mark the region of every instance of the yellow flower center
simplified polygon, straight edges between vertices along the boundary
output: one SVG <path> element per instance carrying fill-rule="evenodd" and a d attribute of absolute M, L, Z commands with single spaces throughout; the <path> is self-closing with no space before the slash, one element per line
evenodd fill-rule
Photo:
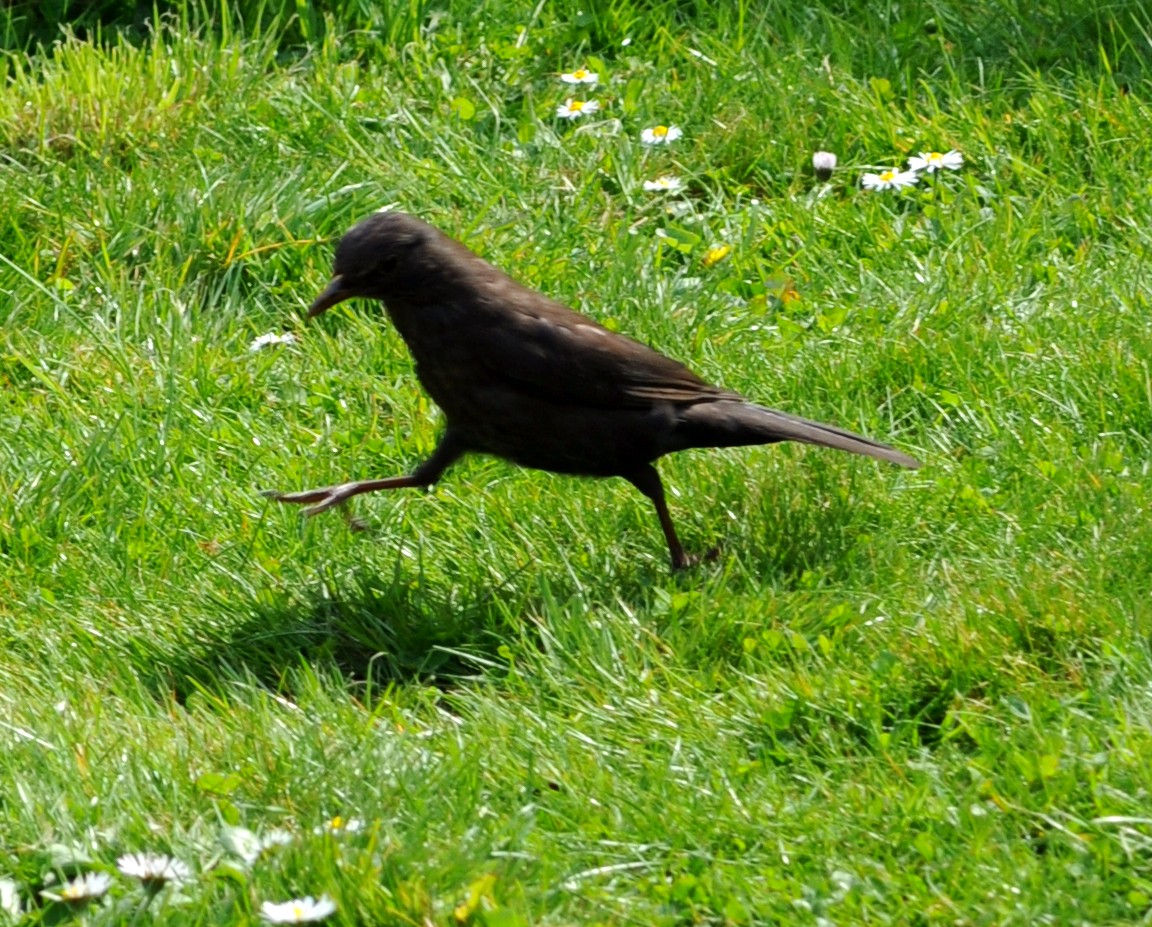
<path fill-rule="evenodd" d="M 575 101 L 575 100 L 570 103 L 569 107 L 571 111 L 575 112 L 579 112 L 585 107 L 585 103 L 581 101 Z"/>
<path fill-rule="evenodd" d="M 583 69 L 578 69 L 573 72 L 573 76 L 578 80 L 583 80 L 588 72 Z"/>
<path fill-rule="evenodd" d="M 669 131 L 669 127 L 662 125 L 657 125 L 652 131 L 653 136 L 658 137 L 663 137 L 667 135 Z"/>
<path fill-rule="evenodd" d="M 896 176 L 896 172 L 892 170 L 888 170 L 881 173 L 880 178 L 882 182 L 887 183 L 891 182 Z"/>
<path fill-rule="evenodd" d="M 305 914 L 303 906 L 299 904 L 294 904 L 292 907 L 292 915 L 297 921 L 301 921 Z"/>

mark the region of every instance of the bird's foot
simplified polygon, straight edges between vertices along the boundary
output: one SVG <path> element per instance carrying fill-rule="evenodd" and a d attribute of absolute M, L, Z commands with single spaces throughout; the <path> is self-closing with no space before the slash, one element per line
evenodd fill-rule
<path fill-rule="evenodd" d="M 296 492 L 283 492 L 272 490 L 261 491 L 263 496 L 282 503 L 309 505 L 303 511 L 304 516 L 313 516 L 345 503 L 348 499 L 357 494 L 355 482 Z M 353 518 L 351 523 L 356 530 L 362 530 L 362 526 L 358 526 Z"/>
<path fill-rule="evenodd" d="M 715 546 L 702 554 L 687 554 L 681 551 L 679 557 L 674 557 L 672 565 L 673 572 L 679 572 L 696 566 L 702 563 L 710 563 L 715 562 L 720 558 L 721 550 L 720 546 Z"/>

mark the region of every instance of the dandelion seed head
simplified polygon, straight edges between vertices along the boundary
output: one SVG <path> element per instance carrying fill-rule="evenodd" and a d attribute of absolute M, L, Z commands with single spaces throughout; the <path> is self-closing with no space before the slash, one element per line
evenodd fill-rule
<path fill-rule="evenodd" d="M 827 181 L 831 176 L 837 164 L 837 156 L 833 153 L 825 151 L 818 151 L 813 154 L 812 159 L 813 169 L 818 180 Z"/>

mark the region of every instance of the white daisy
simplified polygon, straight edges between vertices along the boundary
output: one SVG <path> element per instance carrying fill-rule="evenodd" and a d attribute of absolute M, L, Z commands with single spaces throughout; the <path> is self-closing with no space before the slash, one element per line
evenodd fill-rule
<path fill-rule="evenodd" d="M 102 872 L 88 872 L 63 884 L 60 888 L 53 890 L 44 890 L 40 892 L 44 898 L 54 901 L 77 905 L 83 904 L 103 896 L 111 886 L 112 882 L 111 876 Z"/>
<path fill-rule="evenodd" d="M 644 144 L 651 145 L 658 145 L 671 143 L 682 136 L 682 130 L 676 126 L 658 125 L 654 127 L 644 129 L 641 133 L 641 139 Z"/>
<path fill-rule="evenodd" d="M 334 836 L 359 832 L 364 828 L 364 823 L 361 819 L 355 818 L 346 819 L 338 815 L 313 830 L 316 835 L 329 834 Z"/>
<path fill-rule="evenodd" d="M 582 68 L 571 72 L 561 74 L 560 79 L 564 82 L 570 84 L 586 84 L 593 85 L 597 83 L 599 79 L 598 73 L 589 71 Z"/>
<path fill-rule="evenodd" d="M 874 190 L 900 189 L 914 185 L 918 182 L 918 176 L 915 171 L 899 171 L 895 169 L 890 169 L 879 173 L 864 173 L 862 180 L 862 184 L 865 189 Z"/>
<path fill-rule="evenodd" d="M 644 181 L 643 186 L 644 190 L 649 191 L 655 191 L 672 193 L 679 192 L 683 187 L 682 181 L 677 177 L 669 175 L 665 175 L 657 178 L 652 181 Z"/>
<path fill-rule="evenodd" d="M 180 860 L 161 854 L 140 853 L 124 855 L 117 860 L 118 869 L 123 875 L 138 879 L 147 889 L 158 890 L 168 884 L 179 884 L 190 879 L 192 874 L 189 866 Z"/>
<path fill-rule="evenodd" d="M 557 117 L 567 119 L 576 119 L 584 115 L 589 115 L 599 110 L 600 106 L 599 102 L 595 100 L 585 101 L 581 101 L 569 98 L 565 103 L 558 107 L 556 113 Z"/>
<path fill-rule="evenodd" d="M 295 835 L 286 829 L 276 828 L 261 836 L 259 845 L 262 851 L 282 846 L 286 846 L 292 844 L 295 840 Z"/>
<path fill-rule="evenodd" d="M 933 152 L 923 152 L 909 159 L 909 169 L 912 171 L 933 173 L 945 168 L 951 170 L 959 170 L 963 164 L 963 156 L 958 150 L 951 150 L 945 153 Z"/>
<path fill-rule="evenodd" d="M 320 921 L 328 917 L 336 911 L 336 904 L 328 895 L 322 895 L 319 899 L 309 896 L 280 903 L 263 902 L 261 906 L 261 919 L 268 923 L 276 924 L 309 923 Z"/>
<path fill-rule="evenodd" d="M 291 332 L 280 334 L 269 332 L 259 336 L 252 341 L 249 347 L 250 352 L 256 352 L 269 345 L 287 345 L 295 343 L 297 339 L 296 335 Z"/>
<path fill-rule="evenodd" d="M 263 854 L 273 848 L 289 844 L 294 841 L 294 836 L 288 831 L 281 829 L 274 829 L 266 834 L 260 834 L 241 827 L 226 827 L 221 835 L 221 842 L 226 850 L 249 865 L 253 863 Z"/>

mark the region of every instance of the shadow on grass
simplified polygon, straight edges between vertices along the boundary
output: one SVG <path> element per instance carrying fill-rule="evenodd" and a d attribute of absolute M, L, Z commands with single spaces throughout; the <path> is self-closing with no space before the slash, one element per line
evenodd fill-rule
<path fill-rule="evenodd" d="M 500 679 L 509 663 L 501 648 L 535 646 L 537 624 L 550 628 L 581 621 L 590 613 L 625 608 L 648 617 L 657 634 L 668 593 L 701 590 L 707 598 L 730 593 L 734 600 L 761 595 L 766 587 L 787 591 L 843 582 L 851 577 L 858 532 L 863 524 L 875 531 L 874 518 L 861 516 L 861 505 L 850 492 L 829 493 L 817 503 L 800 487 L 783 504 L 765 503 L 761 524 L 721 547 L 720 561 L 677 574 L 670 573 L 660 547 L 652 555 L 606 566 L 595 558 L 580 557 L 563 567 L 532 559 L 501 574 L 477 575 L 476 563 L 422 565 L 411 560 L 398 560 L 391 571 L 382 572 L 354 566 L 330 568 L 306 585 L 283 591 L 247 586 L 243 595 L 214 598 L 207 611 L 213 617 L 196 623 L 196 637 L 158 658 L 151 649 L 139 670 L 153 688 L 182 700 L 198 691 L 219 692 L 241 678 L 289 694 L 302 667 L 315 666 L 340 672 L 352 687 L 431 686 L 446 689 L 475 678 Z M 721 663 L 739 661 L 740 647 L 720 647 L 710 658 Z M 730 572 L 724 560 L 740 558 L 748 569 Z M 649 537 L 644 546 L 661 544 L 657 537 Z"/>
<path fill-rule="evenodd" d="M 357 571 L 338 580 L 326 579 L 301 593 L 284 593 L 269 601 L 248 601 L 244 619 L 229 622 L 214 639 L 211 628 L 202 628 L 197 641 L 153 665 L 146 674 L 152 685 L 182 701 L 197 690 L 219 691 L 223 682 L 244 678 L 279 692 L 291 691 L 295 670 L 306 665 L 331 667 L 346 677 L 350 685 L 380 687 L 409 684 L 447 688 L 482 675 L 504 672 L 505 661 L 498 655 L 513 613 L 504 588 L 466 589 L 444 583 L 420 581 L 397 573 L 391 576 Z M 237 602 L 221 603 L 221 613 L 235 615 Z"/>

